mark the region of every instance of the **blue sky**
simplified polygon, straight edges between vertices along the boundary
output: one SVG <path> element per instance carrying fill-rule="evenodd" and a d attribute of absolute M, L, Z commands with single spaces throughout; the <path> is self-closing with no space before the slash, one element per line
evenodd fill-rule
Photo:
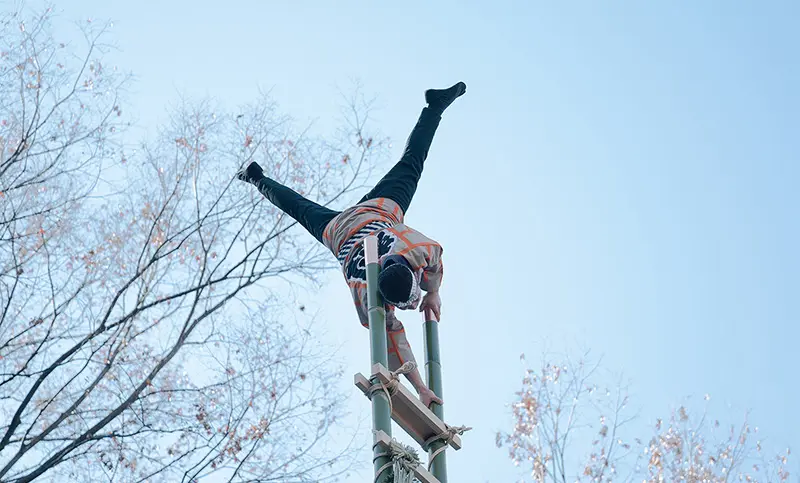
<path fill-rule="evenodd" d="M 797 186 L 800 176 L 800 55 L 800 3 L 785 1 L 619 2 L 389 2 L 163 1 L 116 2 L 84 0 L 58 4 L 67 17 L 113 18 L 118 63 L 136 74 L 130 109 L 146 127 L 156 124 L 179 93 L 212 97 L 230 106 L 256 97 L 258 86 L 269 88 L 285 110 L 301 121 L 316 120 L 319 127 L 334 126 L 340 102 L 337 90 L 356 78 L 379 97 L 378 126 L 393 139 L 392 158 L 396 159 L 422 105 L 422 91 L 464 80 L 469 92 L 444 115 L 407 222 L 444 245 L 446 265 L 441 329 L 447 420 L 476 427 L 464 437 L 465 449 L 449 456 L 451 481 L 512 481 L 519 473 L 494 445 L 494 432 L 511 428 L 507 404 L 521 381 L 519 354 L 571 348 L 577 343 L 605 356 L 605 367 L 630 376 L 644 426 L 687 395 L 711 394 L 720 414 L 737 416 L 752 407 L 752 419 L 777 447 L 800 446 L 797 378 L 800 311 L 800 197 Z M 342 355 L 351 373 L 368 370 L 367 331 L 360 328 L 340 274 L 333 272 L 317 300 L 321 317 L 344 346 Z M 423 344 L 417 313 L 403 319 L 421 361 Z M 352 410 L 366 417 L 369 405 L 352 388 Z M 369 469 L 351 481 L 369 481 Z"/>

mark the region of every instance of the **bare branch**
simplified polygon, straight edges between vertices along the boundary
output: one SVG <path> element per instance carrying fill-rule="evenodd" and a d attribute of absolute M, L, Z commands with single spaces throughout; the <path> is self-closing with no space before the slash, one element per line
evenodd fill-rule
<path fill-rule="evenodd" d="M 191 481 L 214 473 L 229 481 L 321 481 L 348 469 L 354 447 L 330 448 L 325 442 L 342 410 L 342 397 L 329 382 L 340 374 L 309 334 L 281 323 L 288 315 L 272 292 L 276 282 L 316 281 L 320 271 L 333 267 L 330 255 L 250 187 L 234 179 L 237 168 L 256 158 L 273 177 L 327 205 L 342 204 L 362 189 L 371 166 L 383 156 L 385 143 L 369 133 L 368 106 L 352 98 L 345 129 L 332 137 L 313 134 L 310 126 L 298 130 L 267 95 L 230 113 L 208 101 L 180 103 L 157 139 L 132 153 L 119 137 L 127 124 L 120 106 L 127 77 L 104 65 L 106 29 L 86 23 L 87 47 L 82 53 L 50 37 L 50 11 L 30 19 L 13 12 L 0 27 L 0 137 L 0 386 L 0 481 L 26 482 L 36 479 L 95 481 Z"/>

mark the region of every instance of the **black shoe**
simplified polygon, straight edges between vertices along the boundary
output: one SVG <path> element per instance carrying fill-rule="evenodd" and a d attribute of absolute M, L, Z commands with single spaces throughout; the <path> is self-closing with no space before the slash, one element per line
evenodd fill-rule
<path fill-rule="evenodd" d="M 438 112 L 442 112 L 459 97 L 466 92 L 466 84 L 463 82 L 459 82 L 448 89 L 430 89 L 425 92 L 425 98 L 430 108 L 437 110 Z"/>
<path fill-rule="evenodd" d="M 236 177 L 238 179 L 249 183 L 254 184 L 259 180 L 264 177 L 262 169 L 258 163 L 253 161 L 246 166 L 242 168 L 237 172 Z"/>

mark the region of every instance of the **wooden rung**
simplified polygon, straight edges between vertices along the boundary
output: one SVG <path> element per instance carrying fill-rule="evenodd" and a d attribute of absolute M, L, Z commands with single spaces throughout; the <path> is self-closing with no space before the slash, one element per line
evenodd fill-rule
<path fill-rule="evenodd" d="M 441 420 L 401 383 L 397 385 L 397 389 L 392 397 L 392 404 L 393 410 L 392 419 L 416 441 L 419 445 L 423 446 L 427 440 L 446 431 L 445 423 Z M 391 372 L 381 364 L 374 364 L 373 369 L 373 375 L 377 377 L 379 381 L 385 384 L 391 380 Z M 359 373 L 355 375 L 355 385 L 367 396 L 371 385 L 368 379 Z M 449 445 L 456 450 L 460 450 L 462 446 L 460 436 L 455 434 Z"/>
<path fill-rule="evenodd" d="M 440 481 L 434 476 L 422 465 L 419 465 L 412 469 L 415 476 L 421 483 L 440 483 Z M 380 430 L 375 432 L 375 436 L 374 443 L 382 445 L 385 449 L 389 449 L 391 446 L 391 442 L 392 438 L 388 436 L 385 432 Z"/>

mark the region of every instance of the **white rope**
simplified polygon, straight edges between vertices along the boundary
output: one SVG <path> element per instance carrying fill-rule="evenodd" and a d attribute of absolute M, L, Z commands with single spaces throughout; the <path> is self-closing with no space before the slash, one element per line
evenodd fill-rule
<path fill-rule="evenodd" d="M 439 454 L 446 450 L 456 435 L 462 435 L 467 431 L 471 430 L 471 427 L 463 426 L 452 427 L 446 424 L 445 425 L 445 431 L 426 440 L 422 447 L 425 449 L 429 448 L 432 443 L 438 440 L 442 440 L 444 444 L 429 456 L 428 469 L 430 471 L 433 462 Z"/>
<path fill-rule="evenodd" d="M 392 460 L 381 467 L 376 473 L 376 481 L 380 474 L 389 467 L 394 467 L 395 483 L 414 483 L 413 473 L 409 470 L 420 463 L 418 457 L 412 448 L 401 445 L 392 440 L 392 447 L 389 452 L 379 453 L 374 457 L 391 456 Z M 400 382 L 399 376 L 413 371 L 416 367 L 416 362 L 408 361 L 399 368 L 391 373 L 391 379 L 385 384 L 379 381 L 371 385 L 367 392 L 370 401 L 376 392 L 381 391 L 385 394 L 389 406 L 390 414 L 393 414 L 392 397 L 395 393 Z M 445 431 L 426 440 L 422 447 L 427 450 L 434 441 L 442 440 L 444 444 L 429 456 L 428 470 L 430 470 L 432 463 L 439 454 L 446 450 L 456 435 L 462 435 L 473 428 L 465 426 L 451 427 L 445 423 Z M 412 454 L 413 458 L 406 456 Z"/>
<path fill-rule="evenodd" d="M 377 482 L 381 474 L 386 470 L 391 467 L 393 471 L 393 483 L 413 483 L 419 480 L 415 478 L 413 470 L 420 465 L 420 460 L 418 455 L 412 447 L 404 445 L 392 439 L 388 451 L 376 454 L 373 459 L 373 464 L 376 459 L 383 457 L 390 457 L 390 461 L 379 468 L 376 472 L 374 482 Z"/>
<path fill-rule="evenodd" d="M 371 385 L 367 392 L 367 396 L 371 400 L 374 394 L 379 391 L 384 392 L 389 406 L 390 414 L 393 414 L 392 396 L 394 395 L 400 382 L 399 376 L 403 374 L 407 374 L 416 369 L 416 363 L 413 361 L 408 361 L 396 370 L 391 372 L 391 379 L 385 384 L 379 381 Z"/>

